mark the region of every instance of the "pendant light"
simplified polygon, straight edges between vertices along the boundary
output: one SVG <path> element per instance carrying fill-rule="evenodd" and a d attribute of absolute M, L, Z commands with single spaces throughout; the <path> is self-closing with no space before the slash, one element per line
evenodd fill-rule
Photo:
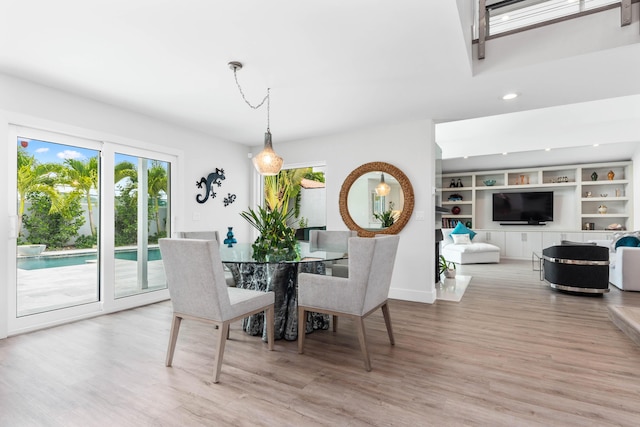
<path fill-rule="evenodd" d="M 254 106 L 247 100 L 239 84 L 236 72 L 242 68 L 242 63 L 235 61 L 229 63 L 230 68 L 233 70 L 236 84 L 245 103 L 253 109 L 259 109 L 266 101 L 267 105 L 267 129 L 264 138 L 264 149 L 252 159 L 254 166 L 260 175 L 267 176 L 277 175 L 281 169 L 283 164 L 283 159 L 274 152 L 272 145 L 272 135 L 270 131 L 270 88 L 267 89 L 267 94 L 259 104 Z"/>
<path fill-rule="evenodd" d="M 390 190 L 390 186 L 385 182 L 384 175 L 382 172 L 379 184 L 376 186 L 375 191 L 378 196 L 385 196 L 389 194 Z"/>

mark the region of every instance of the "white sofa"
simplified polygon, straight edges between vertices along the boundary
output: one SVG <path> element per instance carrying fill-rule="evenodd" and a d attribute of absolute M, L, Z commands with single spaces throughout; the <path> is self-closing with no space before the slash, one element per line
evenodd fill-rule
<path fill-rule="evenodd" d="M 496 263 L 500 263 L 500 249 L 498 246 L 482 241 L 479 235 L 476 235 L 470 244 L 456 244 L 451 236 L 452 229 L 442 229 L 443 239 L 441 242 L 440 254 L 448 261 L 458 264 Z"/>
<path fill-rule="evenodd" d="M 640 291 L 640 247 L 619 246 L 615 249 L 615 240 L 626 235 L 633 235 L 639 232 L 632 233 L 618 233 L 614 236 L 614 240 L 589 240 L 600 246 L 608 247 L 610 251 L 609 282 L 621 290 L 630 291 Z"/>

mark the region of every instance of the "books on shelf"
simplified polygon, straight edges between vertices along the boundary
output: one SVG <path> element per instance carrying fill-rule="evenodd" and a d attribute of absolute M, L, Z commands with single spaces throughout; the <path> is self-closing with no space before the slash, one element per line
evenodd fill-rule
<path fill-rule="evenodd" d="M 471 226 L 470 221 L 465 221 L 467 222 L 458 219 L 450 218 L 443 218 L 442 221 L 442 228 L 454 228 L 459 222 L 463 222 L 466 226 L 470 227 Z"/>

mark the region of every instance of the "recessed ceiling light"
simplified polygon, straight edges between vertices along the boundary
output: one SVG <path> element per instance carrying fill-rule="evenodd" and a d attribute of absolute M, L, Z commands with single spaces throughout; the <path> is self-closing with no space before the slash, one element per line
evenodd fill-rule
<path fill-rule="evenodd" d="M 503 152 L 502 155 L 505 156 L 509 153 L 506 152 Z"/>
<path fill-rule="evenodd" d="M 519 95 L 516 93 L 507 93 L 501 98 L 504 100 L 511 100 L 517 98 Z"/>
<path fill-rule="evenodd" d="M 593 144 L 594 147 L 598 147 L 600 145 L 598 144 Z"/>
<path fill-rule="evenodd" d="M 467 159 L 468 159 L 468 156 L 465 156 L 462 158 Z"/>
<path fill-rule="evenodd" d="M 545 148 L 545 151 L 551 151 L 551 148 Z"/>

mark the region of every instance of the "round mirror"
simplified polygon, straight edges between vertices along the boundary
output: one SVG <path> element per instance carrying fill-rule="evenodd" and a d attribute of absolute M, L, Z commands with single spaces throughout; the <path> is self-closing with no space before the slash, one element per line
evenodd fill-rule
<path fill-rule="evenodd" d="M 343 184 L 340 192 L 339 203 L 340 212 L 343 220 L 349 229 L 357 231 L 360 237 L 372 237 L 377 234 L 395 234 L 401 231 L 408 221 L 412 213 L 414 205 L 414 193 L 410 182 L 402 171 L 390 164 L 382 162 L 370 162 L 359 167 L 349 174 Z"/>

